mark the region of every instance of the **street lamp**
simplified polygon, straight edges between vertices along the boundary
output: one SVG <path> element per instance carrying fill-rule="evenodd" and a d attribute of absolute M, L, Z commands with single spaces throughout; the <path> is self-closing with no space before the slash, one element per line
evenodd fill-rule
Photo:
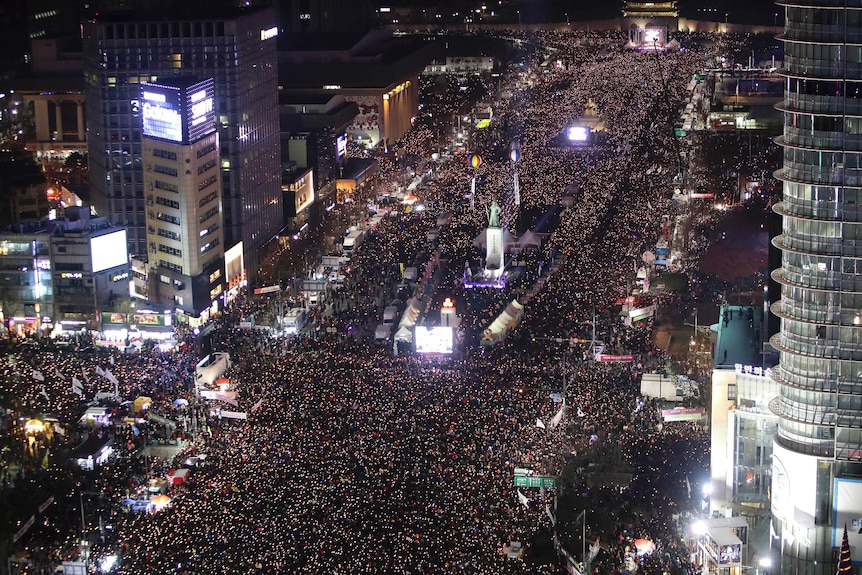
<path fill-rule="evenodd" d="M 520 10 L 517 10 L 518 20 L 518 24 L 520 27 L 521 23 L 521 15 Z"/>
<path fill-rule="evenodd" d="M 777 19 L 778 15 L 777 11 L 774 15 L 774 27 L 777 27 Z"/>
<path fill-rule="evenodd" d="M 569 15 L 567 11 L 565 14 L 566 22 L 567 25 L 570 25 Z"/>

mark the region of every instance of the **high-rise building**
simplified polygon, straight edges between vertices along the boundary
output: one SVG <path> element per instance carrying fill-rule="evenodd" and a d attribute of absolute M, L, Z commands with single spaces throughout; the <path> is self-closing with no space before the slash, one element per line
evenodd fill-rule
<path fill-rule="evenodd" d="M 220 150 L 219 176 L 222 184 L 224 248 L 230 248 L 242 241 L 245 264 L 251 281 L 257 276 L 257 250 L 282 229 L 281 184 L 275 12 L 271 9 L 225 12 L 225 7 L 199 11 L 197 18 L 173 19 L 172 6 L 181 9 L 183 3 L 152 4 L 148 20 L 119 12 L 84 23 L 84 49 L 91 193 L 91 202 L 96 210 L 129 229 L 129 253 L 142 255 L 148 251 L 145 183 L 142 160 L 141 84 L 145 82 L 162 83 L 177 77 L 214 78 L 214 105 Z"/>
<path fill-rule="evenodd" d="M 780 332 L 769 340 L 781 357 L 772 375 L 779 385 L 779 395 L 769 405 L 780 418 L 773 448 L 771 502 L 778 537 L 772 545 L 782 556 L 775 573 L 816 575 L 835 573 L 844 524 L 852 527 L 849 541 L 855 557 L 862 557 L 862 481 L 862 387 L 862 185 L 862 67 L 859 47 L 862 42 L 862 0 L 807 0 L 803 2 L 781 2 L 786 11 L 786 27 L 783 35 L 785 96 L 779 107 L 784 113 L 784 131 L 778 142 L 783 148 L 783 167 L 775 173 L 783 183 L 783 201 L 773 208 L 783 218 L 782 233 L 772 241 L 782 252 L 781 267 L 771 274 L 781 287 L 781 298 L 771 308 L 781 321 Z"/>
<path fill-rule="evenodd" d="M 219 297 L 224 290 L 224 254 L 219 145 L 215 122 L 214 99 L 214 85 L 212 80 L 170 79 L 161 84 L 141 83 L 140 105 L 143 133 L 142 157 L 147 223 L 147 281 L 145 299 L 171 309 L 180 310 L 188 317 L 205 319 L 211 311 L 217 311 Z"/>

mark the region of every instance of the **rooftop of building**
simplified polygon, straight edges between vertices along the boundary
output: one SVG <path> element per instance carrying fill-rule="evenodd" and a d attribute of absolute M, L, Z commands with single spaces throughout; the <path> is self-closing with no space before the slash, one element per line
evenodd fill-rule
<path fill-rule="evenodd" d="M 100 10 L 94 18 L 97 22 L 111 22 L 115 23 L 128 22 L 133 23 L 163 21 L 209 21 L 231 19 L 255 12 L 260 12 L 262 8 L 252 5 L 241 5 L 237 2 L 230 0 L 184 0 L 180 2 L 173 0 L 129 0 L 116 7 Z"/>
<path fill-rule="evenodd" d="M 33 235 L 42 234 L 54 236 L 63 236 L 67 234 L 83 235 L 97 235 L 104 230 L 119 229 L 112 225 L 106 217 L 90 217 L 88 206 L 73 206 L 65 209 L 63 218 L 51 220 L 47 219 L 33 222 L 25 222 L 0 229 L 0 234 L 4 235 L 25 234 Z"/>
<path fill-rule="evenodd" d="M 762 306 L 723 306 L 720 311 L 719 322 L 712 327 L 717 332 L 714 357 L 714 369 L 733 369 L 736 364 L 755 366 L 769 367 L 763 364 L 764 356 L 761 352 L 765 339 L 763 310 Z"/>
<path fill-rule="evenodd" d="M 393 37 L 389 31 L 376 31 L 365 35 L 351 46 L 346 48 L 329 47 L 317 50 L 309 49 L 284 50 L 279 52 L 279 83 L 289 90 L 323 90 L 325 86 L 331 90 L 349 89 L 382 88 L 399 83 L 420 72 L 434 59 L 438 50 L 435 42 L 419 38 Z"/>
<path fill-rule="evenodd" d="M 357 180 L 361 178 L 364 174 L 372 172 L 377 168 L 377 160 L 370 158 L 362 158 L 350 157 L 345 159 L 341 171 L 339 175 L 339 179 L 350 179 Z"/>

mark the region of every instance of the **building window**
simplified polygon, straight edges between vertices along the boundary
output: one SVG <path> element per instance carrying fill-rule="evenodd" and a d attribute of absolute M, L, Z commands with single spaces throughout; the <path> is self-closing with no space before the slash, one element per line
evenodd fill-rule
<path fill-rule="evenodd" d="M 154 157 L 157 157 L 175 161 L 177 160 L 177 154 L 174 152 L 157 148 L 153 148 L 152 153 Z"/>
<path fill-rule="evenodd" d="M 161 181 L 162 180 L 154 180 L 154 187 L 157 189 L 178 193 L 178 187 L 177 185 Z"/>
<path fill-rule="evenodd" d="M 215 206 L 202 215 L 199 219 L 199 223 L 202 223 L 218 213 L 219 213 L 219 207 Z"/>
<path fill-rule="evenodd" d="M 180 208 L 179 202 L 165 198 L 160 197 L 156 197 L 155 200 L 156 204 L 176 209 Z"/>
<path fill-rule="evenodd" d="M 218 178 L 217 175 L 214 174 L 199 183 L 198 186 L 199 191 L 201 191 L 217 182 Z"/>
<path fill-rule="evenodd" d="M 183 270 L 182 266 L 169 262 L 165 260 L 159 260 L 159 266 L 176 272 L 182 274 Z"/>
<path fill-rule="evenodd" d="M 182 251 L 178 249 L 160 243 L 158 246 L 158 251 L 164 253 L 177 257 L 182 257 Z"/>
<path fill-rule="evenodd" d="M 199 201 L 199 207 L 203 207 L 205 205 L 214 200 L 218 198 L 218 193 L 219 192 L 215 191 L 208 194 Z"/>
<path fill-rule="evenodd" d="M 737 384 L 728 384 L 727 389 L 727 401 L 735 401 L 737 398 Z"/>
<path fill-rule="evenodd" d="M 153 172 L 167 175 L 177 177 L 178 173 L 177 169 L 174 167 L 163 166 L 158 164 L 154 164 L 152 168 Z"/>
<path fill-rule="evenodd" d="M 200 230 L 199 235 L 202 238 L 216 231 L 221 227 L 217 222 L 206 228 Z"/>
<path fill-rule="evenodd" d="M 212 168 L 216 166 L 216 159 L 210 159 L 205 163 L 198 167 L 198 175 L 200 175 Z"/>
<path fill-rule="evenodd" d="M 213 249 L 217 247 L 220 243 L 219 239 L 216 238 L 201 247 L 200 250 L 201 254 L 204 254 Z"/>
<path fill-rule="evenodd" d="M 163 212 L 148 212 L 148 217 L 151 219 L 155 219 L 161 221 L 178 225 L 181 223 L 180 218 L 162 213 Z"/>
<path fill-rule="evenodd" d="M 163 237 L 177 241 L 181 240 L 180 234 L 162 228 L 158 228 L 158 235 Z"/>
<path fill-rule="evenodd" d="M 217 148 L 216 143 L 212 143 L 204 147 L 197 151 L 197 158 L 199 159 L 208 154 L 216 150 Z"/>

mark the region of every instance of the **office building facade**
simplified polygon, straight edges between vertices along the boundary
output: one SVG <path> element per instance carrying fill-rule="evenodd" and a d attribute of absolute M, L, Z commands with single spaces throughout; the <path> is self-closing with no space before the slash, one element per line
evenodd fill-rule
<path fill-rule="evenodd" d="M 148 249 L 145 183 L 142 159 L 142 105 L 140 98 L 142 82 L 165 83 L 172 77 L 214 78 L 214 106 L 220 151 L 219 168 L 223 198 L 223 234 L 226 249 L 242 242 L 245 262 L 251 279 L 257 275 L 257 250 L 283 228 L 282 214 L 275 15 L 274 10 L 257 10 L 223 18 L 201 14 L 201 20 L 167 20 L 172 14 L 153 11 L 153 20 L 107 18 L 83 23 L 90 173 L 92 203 L 98 212 L 129 228 L 129 253 L 144 254 Z"/>
<path fill-rule="evenodd" d="M 105 218 L 90 219 L 87 210 L 66 210 L 80 215 L 73 220 L 45 220 L 24 225 L 17 230 L 0 233 L 0 269 L 4 270 L 0 282 L 0 317 L 5 328 L 17 336 L 54 334 L 64 331 L 74 332 L 83 329 L 97 330 L 99 314 L 129 295 L 129 269 L 125 244 L 126 230 L 109 225 Z"/>
<path fill-rule="evenodd" d="M 218 136 L 215 123 L 213 79 L 198 82 L 193 80 L 167 81 L 163 84 L 142 83 L 140 96 L 143 133 L 142 157 L 147 223 L 147 287 L 143 297 L 149 301 L 176 310 L 190 318 L 205 319 L 210 312 L 217 311 L 219 298 L 224 289 L 224 255 L 222 202 Z"/>
<path fill-rule="evenodd" d="M 781 557 L 777 573 L 816 575 L 834 573 L 844 524 L 855 526 L 862 514 L 862 483 L 853 478 L 862 475 L 862 274 L 862 109 L 862 0 L 807 0 L 803 2 L 778 2 L 786 11 L 786 27 L 782 38 L 785 48 L 785 98 L 778 107 L 784 113 L 784 131 L 778 142 L 783 148 L 783 167 L 775 174 L 783 183 L 783 201 L 773 208 L 783 218 L 782 233 L 772 241 L 782 252 L 781 268 L 771 274 L 781 287 L 781 299 L 771 306 L 781 323 L 780 332 L 769 340 L 781 357 L 772 375 L 779 385 L 779 395 L 769 406 L 779 419 L 772 460 L 771 506 L 778 537 L 772 544 Z M 862 558 L 862 534 L 857 526 L 849 532 L 854 559 Z"/>

